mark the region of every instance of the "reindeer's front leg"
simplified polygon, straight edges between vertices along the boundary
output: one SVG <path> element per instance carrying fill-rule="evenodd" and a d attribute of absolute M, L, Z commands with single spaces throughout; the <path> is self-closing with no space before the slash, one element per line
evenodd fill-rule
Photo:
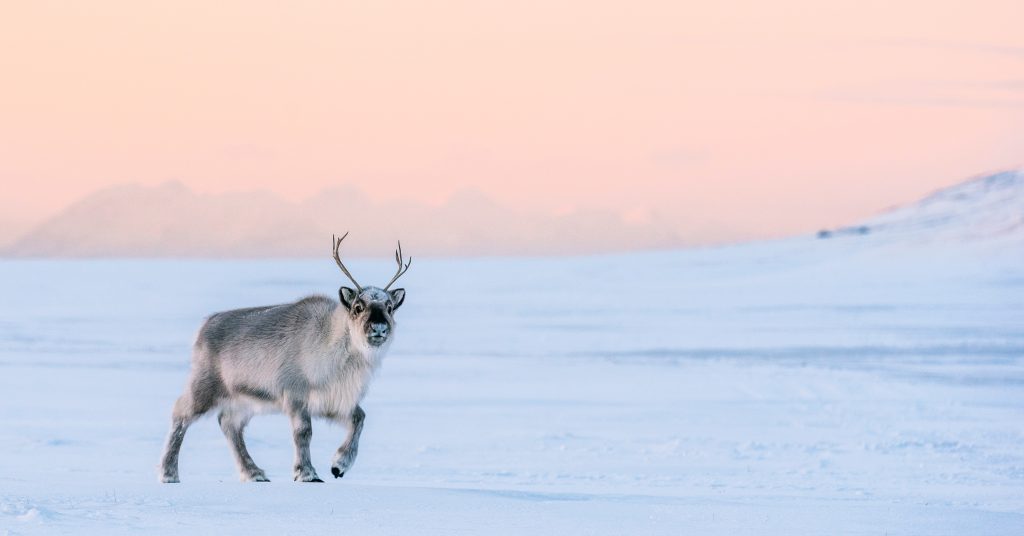
<path fill-rule="evenodd" d="M 339 478 L 343 477 L 345 473 L 354 463 L 358 450 L 359 441 L 362 430 L 365 417 L 365 412 L 358 404 L 350 414 L 349 433 L 346 439 L 333 456 L 331 471 L 335 478 Z"/>
<path fill-rule="evenodd" d="M 305 402 L 293 401 L 287 405 L 288 414 L 292 427 L 295 450 L 294 480 L 302 482 L 323 482 L 317 475 L 311 463 L 309 447 L 312 433 L 311 416 Z"/>

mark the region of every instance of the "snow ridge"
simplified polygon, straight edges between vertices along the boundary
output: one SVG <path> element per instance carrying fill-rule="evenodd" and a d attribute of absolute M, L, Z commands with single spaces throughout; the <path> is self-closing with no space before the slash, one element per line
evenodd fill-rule
<path fill-rule="evenodd" d="M 842 236 L 878 236 L 925 242 L 1024 239 L 1024 170 L 1012 170 L 991 175 L 978 177 L 938 191 L 915 203 L 895 208 L 857 225 L 819 232 L 820 239 Z"/>

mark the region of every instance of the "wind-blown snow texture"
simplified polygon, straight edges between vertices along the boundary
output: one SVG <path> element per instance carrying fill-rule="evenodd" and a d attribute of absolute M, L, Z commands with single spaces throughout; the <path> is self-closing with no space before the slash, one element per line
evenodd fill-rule
<path fill-rule="evenodd" d="M 0 265 L 0 534 L 222 533 L 385 534 L 1023 534 L 1024 518 L 1024 255 L 1020 231 L 987 234 L 972 226 L 972 240 L 923 240 L 879 233 L 833 240 L 799 239 L 690 251 L 566 259 L 418 260 L 403 282 L 409 292 L 395 344 L 364 404 L 368 414 L 358 462 L 344 479 L 317 485 L 290 482 L 292 454 L 287 422 L 280 416 L 257 417 L 249 428 L 250 449 L 273 483 L 239 484 L 225 441 L 212 417 L 194 425 L 184 443 L 180 485 L 157 485 L 155 467 L 168 425 L 170 407 L 186 378 L 190 340 L 204 314 L 226 308 L 288 301 L 310 292 L 331 292 L 342 281 L 331 260 L 270 262 L 132 261 L 11 261 Z M 344 431 L 316 421 L 312 452 L 322 473 Z M 392 271 L 387 263 L 354 261 L 351 267 L 365 280 L 382 282 Z"/>

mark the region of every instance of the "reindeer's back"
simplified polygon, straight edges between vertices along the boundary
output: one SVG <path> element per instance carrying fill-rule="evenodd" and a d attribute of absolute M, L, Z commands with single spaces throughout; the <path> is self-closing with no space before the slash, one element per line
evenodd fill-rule
<path fill-rule="evenodd" d="M 231 310 L 212 314 L 200 329 L 196 342 L 197 347 L 213 354 L 221 354 L 235 350 L 249 351 L 270 351 L 291 345 L 308 343 L 312 340 L 325 335 L 329 332 L 331 316 L 337 304 L 327 296 L 310 296 L 293 303 Z"/>

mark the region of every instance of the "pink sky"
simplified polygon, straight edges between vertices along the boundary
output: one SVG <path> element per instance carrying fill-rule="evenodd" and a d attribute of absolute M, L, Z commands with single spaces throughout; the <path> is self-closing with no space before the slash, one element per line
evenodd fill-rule
<path fill-rule="evenodd" d="M 617 1 L 394 1 L 364 2 L 193 1 L 157 2 L 122 1 L 56 2 L 6 2 L 0 10 L 0 225 L 37 221 L 87 193 L 112 183 L 181 181 L 202 192 L 267 189 L 297 200 L 330 185 L 352 183 L 378 199 L 405 198 L 438 202 L 462 188 L 479 190 L 506 204 L 558 211 L 594 207 L 611 208 L 637 219 L 652 211 L 694 234 L 709 223 L 732 228 L 737 236 L 779 235 L 848 222 L 975 174 L 1024 164 L 1024 3 L 1019 0 L 940 1 L 788 0 L 747 2 Z"/>

